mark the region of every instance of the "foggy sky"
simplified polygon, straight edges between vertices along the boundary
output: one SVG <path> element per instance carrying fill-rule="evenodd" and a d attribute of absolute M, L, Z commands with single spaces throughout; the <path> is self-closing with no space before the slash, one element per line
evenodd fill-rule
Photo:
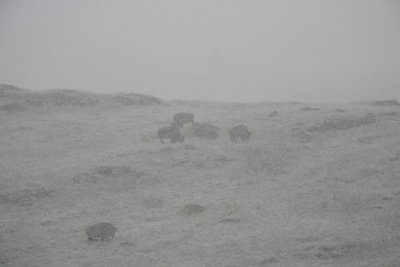
<path fill-rule="evenodd" d="M 148 94 L 167 99 L 201 99 L 223 101 L 308 101 L 341 102 L 377 99 L 400 99 L 400 1 L 394 0 L 232 0 L 72 0 L 0 0 L 0 83 L 6 83 L 32 89 L 68 88 L 99 92 L 132 92 Z"/>

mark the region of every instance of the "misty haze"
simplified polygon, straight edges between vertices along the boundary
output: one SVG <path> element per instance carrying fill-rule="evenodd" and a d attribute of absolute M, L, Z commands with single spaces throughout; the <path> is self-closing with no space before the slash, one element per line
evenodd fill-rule
<path fill-rule="evenodd" d="M 223 267 L 272 266 L 347 266 L 351 267 L 400 266 L 400 11 L 400 2 L 395 0 L 325 0 L 248 0 L 161 1 L 129 0 L 110 1 L 102 0 L 0 0 L 0 266 L 219 266 Z"/>

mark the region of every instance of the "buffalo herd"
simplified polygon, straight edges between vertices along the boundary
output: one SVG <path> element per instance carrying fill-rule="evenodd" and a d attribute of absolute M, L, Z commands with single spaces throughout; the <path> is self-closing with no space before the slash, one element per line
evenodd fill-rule
<path fill-rule="evenodd" d="M 156 132 L 159 138 L 161 143 L 164 143 L 164 140 L 170 140 L 171 143 L 184 143 L 185 136 L 181 132 L 181 130 L 185 124 L 191 124 L 193 129 L 202 136 L 206 136 L 209 138 L 216 138 L 218 134 L 219 128 L 210 124 L 206 123 L 194 123 L 194 115 L 191 113 L 185 113 L 181 112 L 174 115 L 170 126 L 161 128 Z M 232 128 L 229 132 L 230 140 L 235 143 L 239 140 L 243 142 L 244 141 L 249 140 L 252 134 L 245 125 L 241 124 Z"/>

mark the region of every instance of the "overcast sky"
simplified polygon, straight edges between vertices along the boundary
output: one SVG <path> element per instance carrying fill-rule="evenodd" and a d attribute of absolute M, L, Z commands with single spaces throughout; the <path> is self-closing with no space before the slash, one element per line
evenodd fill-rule
<path fill-rule="evenodd" d="M 32 89 L 67 88 L 98 92 L 132 92 L 148 94 L 167 99 L 203 99 L 223 101 L 320 101 L 329 102 L 400 98 L 400 0 L 176 0 L 0 0 L 0 82 Z"/>

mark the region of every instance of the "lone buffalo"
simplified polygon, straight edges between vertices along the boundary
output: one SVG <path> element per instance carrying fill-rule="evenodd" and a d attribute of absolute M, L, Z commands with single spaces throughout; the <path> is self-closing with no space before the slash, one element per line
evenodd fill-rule
<path fill-rule="evenodd" d="M 173 124 L 177 125 L 179 127 L 183 127 L 184 124 L 192 123 L 193 126 L 194 122 L 194 115 L 191 113 L 178 113 L 174 115 L 173 120 Z"/>
<path fill-rule="evenodd" d="M 183 143 L 184 141 L 184 137 L 180 132 L 176 125 L 172 124 L 171 126 L 162 128 L 157 131 L 158 136 L 162 144 L 164 139 L 170 139 L 172 143 L 174 143 L 178 142 Z"/>
<path fill-rule="evenodd" d="M 110 240 L 114 238 L 115 232 L 118 230 L 112 224 L 104 222 L 101 222 L 90 226 L 85 229 L 88 241 L 103 241 Z"/>
<path fill-rule="evenodd" d="M 237 126 L 236 126 L 229 131 L 230 138 L 232 142 L 237 142 L 237 138 L 240 138 L 241 141 L 249 140 L 252 133 L 248 130 L 247 126 L 243 125 L 239 125 Z"/>

